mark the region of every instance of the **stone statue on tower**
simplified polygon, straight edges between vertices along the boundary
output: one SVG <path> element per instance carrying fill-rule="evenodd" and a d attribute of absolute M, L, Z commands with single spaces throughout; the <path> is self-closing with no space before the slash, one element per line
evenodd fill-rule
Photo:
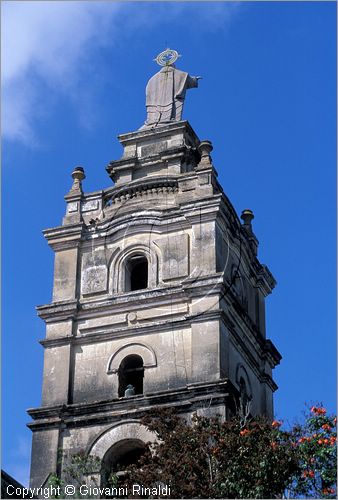
<path fill-rule="evenodd" d="M 194 77 L 183 71 L 177 69 L 174 64 L 179 56 L 176 50 L 167 49 L 158 55 L 155 60 L 163 68 L 150 79 L 146 87 L 146 104 L 147 114 L 146 123 L 140 128 L 153 128 L 168 123 L 181 120 L 186 90 L 198 86 L 198 80 L 202 77 Z"/>

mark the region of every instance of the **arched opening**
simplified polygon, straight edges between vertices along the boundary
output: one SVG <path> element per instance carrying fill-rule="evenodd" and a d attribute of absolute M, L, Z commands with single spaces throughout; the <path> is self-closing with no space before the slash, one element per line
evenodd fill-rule
<path fill-rule="evenodd" d="M 143 255 L 138 254 L 131 257 L 127 260 L 125 267 L 125 291 L 134 291 L 147 288 L 148 286 L 148 262 L 147 258 Z"/>
<path fill-rule="evenodd" d="M 240 390 L 240 412 L 242 416 L 246 416 L 249 415 L 250 411 L 250 397 L 249 397 L 245 381 L 243 377 L 241 377 L 240 380 L 239 384 Z"/>
<path fill-rule="evenodd" d="M 232 281 L 233 279 L 233 291 L 235 294 L 240 304 L 242 305 L 244 301 L 244 290 L 243 281 L 241 275 L 238 270 L 235 270 L 233 276 Z"/>
<path fill-rule="evenodd" d="M 130 465 L 137 463 L 140 458 L 145 452 L 147 448 L 144 442 L 138 439 L 124 439 L 115 444 L 107 451 L 102 460 L 101 473 L 101 485 L 104 487 L 111 486 L 111 476 L 115 474 L 120 477 L 124 476 L 124 472 L 128 467 Z"/>
<path fill-rule="evenodd" d="M 118 370 L 119 382 L 119 388 L 118 392 L 120 398 L 128 395 L 139 394 L 143 394 L 143 388 L 144 366 L 143 360 L 141 356 L 134 354 L 132 354 L 125 357 L 122 361 L 120 365 Z M 130 388 L 131 385 L 133 388 L 133 392 Z M 125 394 L 127 390 L 129 393 Z"/>

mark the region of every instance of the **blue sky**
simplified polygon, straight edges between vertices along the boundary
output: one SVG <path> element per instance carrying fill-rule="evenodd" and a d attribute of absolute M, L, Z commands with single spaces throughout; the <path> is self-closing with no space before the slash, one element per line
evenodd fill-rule
<path fill-rule="evenodd" d="M 2 2 L 2 224 L 3 234 L 2 279 L 3 334 L 2 343 L 2 467 L 20 481 L 28 483 L 31 434 L 25 426 L 29 419 L 25 409 L 40 406 L 43 350 L 37 341 L 44 337 L 44 323 L 36 317 L 34 306 L 51 302 L 53 255 L 41 233 L 42 229 L 60 225 L 65 209 L 64 196 L 71 186 L 71 173 L 74 165 L 84 165 L 87 177 L 83 187 L 88 192 L 112 185 L 104 169 L 108 162 L 122 156 L 117 134 L 139 129 L 145 118 L 144 90 L 147 80 L 158 70 L 152 59 L 168 45 L 183 54 L 177 67 L 203 77 L 198 88 L 188 92 L 184 113 L 199 137 L 213 141 L 213 160 L 223 187 L 238 213 L 247 207 L 255 212 L 254 229 L 260 242 L 259 257 L 276 277 L 278 285 L 267 301 L 267 332 L 284 357 L 274 376 L 279 388 L 275 395 L 275 415 L 289 423 L 301 417 L 305 402 L 322 402 L 333 412 L 336 406 L 336 335 L 335 320 L 336 286 L 336 4 L 331 2 L 179 3 L 54 2 Z"/>

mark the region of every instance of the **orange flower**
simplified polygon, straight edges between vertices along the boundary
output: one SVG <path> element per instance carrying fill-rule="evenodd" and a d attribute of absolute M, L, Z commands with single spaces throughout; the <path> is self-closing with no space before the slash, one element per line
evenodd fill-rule
<path fill-rule="evenodd" d="M 271 426 L 274 428 L 279 428 L 282 424 L 282 422 L 275 420 L 271 423 Z"/>
<path fill-rule="evenodd" d="M 331 428 L 332 427 L 328 424 L 323 424 L 322 427 L 323 430 L 328 430 L 328 432 Z"/>
<path fill-rule="evenodd" d="M 240 435 L 243 436 L 250 434 L 250 431 L 247 429 L 243 429 L 245 430 L 240 431 Z"/>
<path fill-rule="evenodd" d="M 322 439 L 318 440 L 318 444 L 320 445 L 324 442 L 321 440 Z"/>
<path fill-rule="evenodd" d="M 276 442 L 272 442 L 271 444 L 271 448 L 274 449 L 276 449 L 277 445 L 277 443 Z"/>
<path fill-rule="evenodd" d="M 329 444 L 329 439 L 326 438 L 323 440 L 324 444 Z"/>
<path fill-rule="evenodd" d="M 334 488 L 324 488 L 323 490 L 323 494 L 326 495 L 330 494 L 334 494 L 335 492 Z"/>
<path fill-rule="evenodd" d="M 313 478 L 315 474 L 314 471 L 310 470 L 311 471 L 303 471 L 302 476 L 302 477 L 306 478 L 307 477 L 311 477 Z"/>
<path fill-rule="evenodd" d="M 326 413 L 326 409 L 324 408 L 319 408 L 312 406 L 314 407 L 311 407 L 310 411 L 315 414 L 318 415 L 325 415 Z"/>

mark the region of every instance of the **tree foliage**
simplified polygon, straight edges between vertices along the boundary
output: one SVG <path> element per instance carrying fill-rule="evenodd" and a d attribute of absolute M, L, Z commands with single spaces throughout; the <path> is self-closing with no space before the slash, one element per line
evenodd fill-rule
<path fill-rule="evenodd" d="M 336 425 L 337 421 L 336 417 L 327 415 L 325 408 L 318 406 L 313 406 L 308 414 L 304 425 L 295 426 L 293 430 L 293 446 L 297 449 L 297 453 L 300 469 L 300 474 L 295 477 L 293 482 L 290 486 L 290 491 L 293 496 L 303 496 L 317 498 L 337 498 L 337 489 L 336 485 L 337 473 L 337 440 Z"/>
<path fill-rule="evenodd" d="M 273 427 L 266 421 L 262 419 L 247 422 L 244 428 L 239 418 L 224 422 L 219 418 L 210 418 L 194 416 L 190 424 L 169 410 L 159 410 L 156 416 L 144 418 L 143 423 L 158 436 L 159 440 L 146 455 L 142 457 L 138 465 L 129 469 L 128 484 L 139 483 L 149 487 L 159 482 L 171 485 L 171 498 L 269 498 L 278 496 L 286 487 L 291 476 L 297 473 L 299 467 L 295 449 L 290 445 L 288 433 L 282 433 L 277 427 Z"/>
<path fill-rule="evenodd" d="M 244 420 L 238 417 L 225 422 L 216 417 L 210 418 L 195 415 L 189 423 L 171 410 L 158 410 L 155 414 L 145 417 L 142 423 L 157 435 L 159 442 L 149 446 L 148 452 L 140 459 L 139 463 L 129 468 L 125 484 L 130 485 L 138 483 L 148 487 L 154 487 L 160 483 L 170 485 L 172 498 L 279 498 L 286 494 L 290 497 L 304 497 L 335 498 L 336 490 L 336 447 L 335 418 L 326 416 L 324 408 L 312 408 L 304 425 L 295 427 L 288 431 L 282 430 L 280 421 L 270 422 L 262 418 Z"/>
<path fill-rule="evenodd" d="M 62 496 L 64 485 L 68 483 L 77 485 L 73 498 L 84 498 L 78 491 L 85 480 L 96 486 L 97 473 L 107 472 L 110 477 L 107 486 L 124 487 L 131 493 L 133 484 L 139 484 L 146 488 L 155 488 L 159 486 L 170 486 L 170 498 L 336 498 L 337 450 L 336 417 L 328 415 L 323 406 L 313 406 L 307 413 L 304 423 L 287 430 L 282 430 L 282 423 L 276 420 L 272 422 L 262 418 L 249 418 L 247 414 L 225 421 L 218 417 L 193 416 L 189 421 L 178 415 L 171 409 L 157 409 L 141 420 L 159 439 L 154 443 L 148 443 L 148 447 L 137 463 L 129 467 L 125 474 L 118 475 L 112 471 L 103 471 L 101 461 L 96 457 L 88 456 L 84 453 L 75 455 L 66 460 L 62 479 L 54 475 L 50 477 L 50 486 L 60 486 Z M 160 498 L 155 493 L 147 498 Z"/>
<path fill-rule="evenodd" d="M 51 488 L 51 491 L 57 491 L 57 494 L 52 495 L 51 498 L 70 498 L 79 499 L 92 498 L 91 495 L 85 495 L 81 493 L 80 489 L 85 483 L 90 484 L 92 487 L 99 486 L 95 473 L 100 472 L 102 466 L 101 461 L 98 457 L 89 455 L 82 451 L 71 456 L 65 453 L 59 458 L 59 463 L 64 463 L 62 478 L 56 474 L 50 474 L 47 486 Z M 68 485 L 74 485 L 74 490 L 71 494 L 64 489 Z"/>

